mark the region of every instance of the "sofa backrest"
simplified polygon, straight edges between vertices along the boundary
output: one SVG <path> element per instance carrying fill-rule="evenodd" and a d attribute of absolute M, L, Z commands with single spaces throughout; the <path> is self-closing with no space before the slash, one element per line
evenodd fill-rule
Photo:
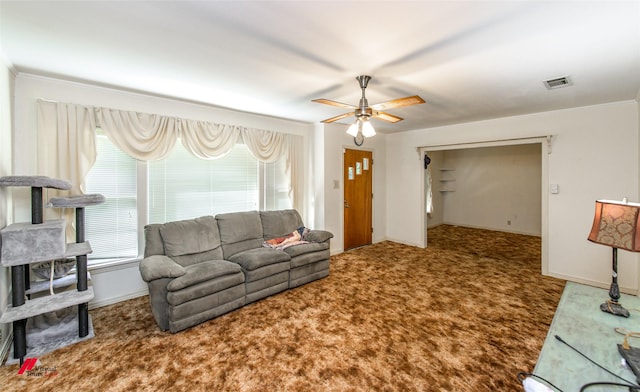
<path fill-rule="evenodd" d="M 189 266 L 203 261 L 214 260 L 219 260 L 223 258 L 220 235 L 214 216 L 204 216 L 199 218 L 170 222 L 162 224 L 153 224 L 145 226 L 145 257 L 155 254 L 164 254 L 183 266 Z"/>
<path fill-rule="evenodd" d="M 164 245 L 162 241 L 159 230 L 162 224 L 149 224 L 144 227 L 145 239 L 144 258 L 154 255 L 164 255 Z"/>
<path fill-rule="evenodd" d="M 267 240 L 288 235 L 299 228 L 304 226 L 302 219 L 297 210 L 293 209 L 287 209 L 289 210 L 267 211 L 260 211 L 260 214 L 264 239 Z"/>
<path fill-rule="evenodd" d="M 258 211 L 247 211 L 245 212 L 239 212 L 219 214 L 215 217 L 218 225 L 224 258 L 227 259 L 237 253 L 251 249 L 260 248 L 264 240 L 262 225 Z"/>

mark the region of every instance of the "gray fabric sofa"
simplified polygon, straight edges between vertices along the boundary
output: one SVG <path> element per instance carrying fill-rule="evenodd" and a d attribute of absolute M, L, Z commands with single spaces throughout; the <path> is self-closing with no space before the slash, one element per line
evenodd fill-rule
<path fill-rule="evenodd" d="M 148 284 L 151 307 L 154 317 L 161 329 L 177 332 L 271 295 L 328 276 L 330 251 L 329 244 L 332 234 L 322 230 L 305 230 L 300 243 L 281 249 L 263 246 L 267 240 L 277 241 L 305 227 L 297 210 L 281 210 L 277 211 L 256 211 L 229 213 L 161 224 L 152 224 L 145 226 L 145 257 L 140 263 L 140 272 L 143 279 Z"/>

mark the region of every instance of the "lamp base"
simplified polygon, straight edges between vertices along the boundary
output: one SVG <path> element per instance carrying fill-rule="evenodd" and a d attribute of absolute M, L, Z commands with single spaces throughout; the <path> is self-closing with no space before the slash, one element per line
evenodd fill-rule
<path fill-rule="evenodd" d="M 600 309 L 604 312 L 610 313 L 617 316 L 626 317 L 628 318 L 630 315 L 629 311 L 622 306 L 622 305 L 617 302 L 615 302 L 610 300 L 600 305 Z"/>

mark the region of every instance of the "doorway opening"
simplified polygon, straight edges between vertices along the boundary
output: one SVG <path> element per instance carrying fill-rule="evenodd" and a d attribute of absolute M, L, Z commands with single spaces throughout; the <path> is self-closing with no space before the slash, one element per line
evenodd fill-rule
<path fill-rule="evenodd" d="M 428 228 L 443 224 L 463 226 L 537 236 L 541 237 L 541 271 L 543 275 L 548 275 L 548 156 L 551 150 L 551 137 L 532 138 L 461 144 L 422 147 L 418 149 L 422 159 L 427 154 L 431 159 L 422 179 L 424 218 L 423 222 L 424 244 L 428 247 Z M 430 202 L 432 210 L 427 210 Z"/>

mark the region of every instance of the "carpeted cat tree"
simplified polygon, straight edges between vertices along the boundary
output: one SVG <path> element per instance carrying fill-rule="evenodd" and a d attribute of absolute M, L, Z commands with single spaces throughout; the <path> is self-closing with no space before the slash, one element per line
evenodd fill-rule
<path fill-rule="evenodd" d="M 6 363 L 23 362 L 26 356 L 34 357 L 94 336 L 88 313 L 88 303 L 94 296 L 93 289 L 88 283 L 87 254 L 92 252 L 90 245 L 85 239 L 84 207 L 104 203 L 104 196 L 97 194 L 52 198 L 47 206 L 55 208 L 75 208 L 76 243 L 66 243 L 65 231 L 67 222 L 63 219 L 43 221 L 43 188 L 70 190 L 72 185 L 68 181 L 42 176 L 9 176 L 0 178 L 0 187 L 31 187 L 32 223 L 14 223 L 0 230 L 0 266 L 11 267 L 12 305 L 2 311 L 0 323 L 13 323 L 13 353 Z M 30 277 L 31 264 L 49 261 L 51 268 L 49 272 L 49 282 L 33 282 Z M 76 275 L 56 277 L 56 261 L 75 257 Z M 69 309 L 77 305 L 77 312 L 73 313 Z"/>

